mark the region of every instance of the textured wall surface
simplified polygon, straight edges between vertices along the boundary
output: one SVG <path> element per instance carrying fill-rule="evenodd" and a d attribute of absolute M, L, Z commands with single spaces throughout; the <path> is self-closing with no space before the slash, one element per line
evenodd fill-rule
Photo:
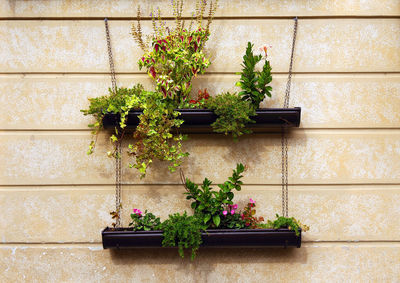
<path fill-rule="evenodd" d="M 301 249 L 201 249 L 196 260 L 181 259 L 173 249 L 159 249 L 112 251 L 102 249 L 100 230 L 111 223 L 109 213 L 114 207 L 114 163 L 104 155 L 111 147 L 106 134 L 100 134 L 96 152 L 88 157 L 85 153 L 91 137 L 87 125 L 92 120 L 78 111 L 88 106 L 87 98 L 106 94 L 110 83 L 103 17 L 109 17 L 118 86 L 130 86 L 137 81 L 152 89 L 152 83 L 136 64 L 141 52 L 130 35 L 130 26 L 139 3 L 147 16 L 152 6 L 161 8 L 166 16 L 170 16 L 169 1 L 105 0 L 0 0 L 0 189 L 0 205 L 3 216 L 0 220 L 0 282 L 370 282 L 400 282 L 400 0 L 352 0 L 221 0 L 207 50 L 213 62 L 206 74 L 194 79 L 194 90 L 206 87 L 212 93 L 238 90 L 234 87 L 247 41 L 272 45 L 269 54 L 273 71 L 273 97 L 264 102 L 264 107 L 280 107 L 283 103 L 290 53 L 293 22 L 290 17 L 300 16 L 290 105 L 302 107 L 301 128 L 291 130 L 289 141 L 289 213 L 312 227 L 304 236 Z M 247 136 L 235 144 L 231 138 L 218 135 L 191 135 L 184 147 L 191 153 L 183 165 L 186 176 L 198 182 L 207 177 L 217 183 L 225 180 L 238 161 L 248 165 L 243 188 L 236 200 L 243 205 L 250 196 L 258 201 L 258 214 L 271 218 L 281 210 L 280 173 L 280 136 L 274 133 Z M 164 163 L 155 163 L 146 179 L 140 180 L 137 173 L 127 168 L 123 170 L 124 225 L 128 223 L 128 208 L 150 209 L 165 219 L 171 212 L 191 209 L 182 196 L 183 188 L 177 175 L 169 173 Z M 194 3 L 190 0 L 185 8 L 185 15 L 189 15 Z M 147 18 L 144 25 L 148 32 L 151 25 Z"/>

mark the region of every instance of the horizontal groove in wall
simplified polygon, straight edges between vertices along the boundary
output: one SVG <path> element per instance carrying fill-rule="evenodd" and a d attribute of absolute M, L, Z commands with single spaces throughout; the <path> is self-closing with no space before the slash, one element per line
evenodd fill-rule
<path fill-rule="evenodd" d="M 0 248 L 12 248 L 10 249 L 19 248 L 41 248 L 41 246 L 45 246 L 45 248 L 87 248 L 94 251 L 99 250 L 103 250 L 102 243 L 100 242 L 39 242 L 0 242 Z M 376 240 L 371 241 L 366 241 L 302 241 L 302 247 L 312 247 L 314 248 L 319 247 L 323 248 L 333 246 L 340 246 L 381 247 L 387 247 L 400 248 L 400 241 L 396 241 Z M 224 248 L 219 249 L 225 249 L 229 247 Z M 268 247 L 264 248 L 268 250 Z M 245 249 L 251 249 L 250 247 Z"/>
<path fill-rule="evenodd" d="M 363 128 L 359 127 L 349 128 L 303 128 L 294 128 L 289 131 L 293 134 L 300 133 L 307 133 L 309 132 L 314 134 L 318 133 L 323 134 L 330 134 L 329 131 L 336 135 L 339 134 L 356 134 L 369 134 L 367 135 L 376 134 L 400 134 L 400 127 L 387 127 L 383 128 L 379 127 L 375 128 Z M 51 135 L 82 135 L 82 133 L 90 134 L 91 130 L 90 128 L 86 129 L 0 129 L 0 135 L 10 136 L 11 135 L 49 135 L 51 132 Z M 250 135 L 280 135 L 280 131 L 273 131 L 266 133 L 254 133 Z M 197 133 L 187 134 L 190 136 L 208 136 L 217 135 L 222 136 L 218 133 L 207 134 Z M 112 129 L 107 131 L 112 132 Z"/>
<path fill-rule="evenodd" d="M 86 78 L 96 78 L 103 77 L 109 79 L 110 77 L 110 73 L 98 72 L 70 72 L 66 73 L 54 72 L 46 72 L 40 73 L 36 72 L 28 73 L 21 73 L 13 72 L 9 73 L 5 72 L 0 72 L 0 79 L 7 78 L 35 79 L 40 78 L 77 78 L 81 79 Z M 308 77 L 317 78 L 346 78 L 350 77 L 365 78 L 375 78 L 400 77 L 400 71 L 398 72 L 291 72 L 297 78 L 310 78 Z M 229 77 L 240 77 L 234 72 L 207 72 L 204 74 L 200 75 L 195 79 L 193 81 L 206 77 L 212 76 Z M 147 73 L 141 72 L 121 72 L 115 74 L 122 78 L 139 77 L 142 79 L 149 79 Z M 281 73 L 277 72 L 273 74 L 275 79 L 283 79 L 287 78 L 288 73 Z"/>
<path fill-rule="evenodd" d="M 64 76 L 73 75 L 111 75 L 107 72 L 0 72 L 0 76 L 13 75 L 23 76 L 38 75 L 60 75 Z M 303 72 L 293 71 L 292 74 L 295 75 L 400 75 L 400 70 L 398 71 L 394 71 L 376 72 L 372 71 L 360 72 Z M 226 75 L 232 75 L 239 76 L 234 72 L 207 72 L 202 75 L 199 75 L 199 77 L 203 76 Z M 140 75 L 147 76 L 146 72 L 115 72 L 116 76 L 123 75 Z M 288 75 L 288 72 L 270 72 L 274 75 Z"/>
<path fill-rule="evenodd" d="M 214 17 L 214 20 L 288 20 L 293 19 L 296 17 L 300 20 L 305 19 L 309 20 L 316 19 L 400 19 L 400 15 L 320 15 L 316 16 L 298 15 L 286 15 L 282 16 L 218 16 Z M 37 20 L 38 21 L 42 21 L 46 20 L 51 21 L 64 21 L 68 20 L 75 21 L 77 20 L 94 21 L 104 20 L 105 17 L 95 16 L 91 17 L 61 17 L 28 17 L 0 17 L 0 21 L 8 21 L 12 20 L 27 21 Z M 110 21 L 136 21 L 138 17 L 106 17 Z M 141 21 L 150 21 L 153 19 L 150 17 L 141 17 Z M 174 17 L 162 17 L 161 20 L 174 20 Z M 182 19 L 187 20 L 191 20 L 191 17 L 182 17 Z M 207 20 L 209 18 L 205 17 L 203 19 Z"/>
<path fill-rule="evenodd" d="M 317 184 L 319 183 L 312 184 L 290 183 L 288 185 L 291 191 L 318 191 L 322 190 L 361 191 L 377 191 L 375 190 L 384 191 L 382 190 L 388 191 L 392 190 L 396 191 L 400 190 L 400 183 L 335 183 L 329 184 L 325 183 Z M 0 184 L 0 191 L 6 192 L 27 191 L 80 191 L 84 190 L 91 191 L 96 191 L 103 190 L 101 191 L 115 190 L 113 182 L 109 184 L 103 183 L 93 184 L 54 184 L 48 183 L 46 184 L 14 184 L 8 185 Z M 171 187 L 175 186 L 177 187 L 181 187 L 182 183 L 123 183 L 121 184 L 124 190 L 147 190 L 148 187 L 162 187 L 166 186 Z M 256 184 L 254 183 L 250 184 L 244 183 L 241 187 L 251 190 L 273 190 L 280 191 L 281 187 L 281 184 L 271 184 L 267 183 L 263 184 Z M 218 183 L 213 183 L 214 187 L 218 185 Z"/>

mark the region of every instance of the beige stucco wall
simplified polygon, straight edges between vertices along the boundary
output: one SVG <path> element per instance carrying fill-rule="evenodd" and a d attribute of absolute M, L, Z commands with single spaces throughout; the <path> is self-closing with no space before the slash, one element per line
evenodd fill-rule
<path fill-rule="evenodd" d="M 194 89 L 207 87 L 211 93 L 234 89 L 246 41 L 253 41 L 256 46 L 266 43 L 271 44 L 270 58 L 274 73 L 273 98 L 265 102 L 265 108 L 282 106 L 288 68 L 293 22 L 290 17 L 300 16 L 290 105 L 302 107 L 302 127 L 291 131 L 289 156 L 290 214 L 312 227 L 304 236 L 301 249 L 201 249 L 195 262 L 179 258 L 175 250 L 133 250 L 116 252 L 102 249 L 100 231 L 111 222 L 108 212 L 114 208 L 114 163 L 104 155 L 110 146 L 106 135 L 100 135 L 97 151 L 90 158 L 85 154 L 91 134 L 86 126 L 91 120 L 78 111 L 88 106 L 87 98 L 105 94 L 110 84 L 103 18 L 109 16 L 118 84 L 126 87 L 138 81 L 151 88 L 151 81 L 138 68 L 136 62 L 141 53 L 129 34 L 131 21 L 139 1 L 75 0 L 0 0 L 0 204 L 2 216 L 0 222 L 0 282 L 304 282 L 400 282 L 400 2 L 396 0 L 340 0 L 292 1 L 270 0 L 222 0 L 207 48 L 213 63 L 206 74 L 196 79 Z M 249 165 L 243 189 L 236 197 L 241 204 L 250 196 L 258 201 L 258 214 L 271 218 L 280 210 L 280 139 L 278 134 L 258 134 L 243 138 L 236 144 L 230 138 L 217 135 L 192 135 L 184 145 L 191 154 L 183 166 L 186 175 L 199 183 L 205 176 L 216 182 L 223 182 L 238 161 Z M 181 195 L 183 189 L 176 174 L 170 174 L 163 164 L 155 164 L 144 181 L 132 169 L 124 169 L 123 203 L 125 207 L 124 224 L 128 223 L 128 210 L 134 207 L 151 210 L 164 218 L 170 213 L 190 208 Z M 141 6 L 148 11 L 151 2 L 167 11 L 168 1 L 142 1 Z"/>

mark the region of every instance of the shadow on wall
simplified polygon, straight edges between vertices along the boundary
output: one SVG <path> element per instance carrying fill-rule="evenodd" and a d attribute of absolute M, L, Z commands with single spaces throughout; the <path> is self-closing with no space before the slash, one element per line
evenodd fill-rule
<path fill-rule="evenodd" d="M 150 265 L 154 264 L 161 265 L 165 264 L 172 265 L 176 265 L 176 269 L 185 268 L 188 264 L 193 265 L 203 270 L 208 270 L 212 271 L 217 268 L 217 265 L 224 264 L 255 264 L 294 263 L 306 264 L 307 260 L 307 254 L 306 249 L 289 248 L 285 249 L 281 248 L 200 248 L 195 259 L 191 262 L 190 257 L 190 251 L 185 251 L 185 258 L 182 259 L 178 254 L 177 248 L 147 248 L 142 249 L 135 249 L 113 250 L 105 251 L 110 253 L 113 264 L 118 265 Z"/>

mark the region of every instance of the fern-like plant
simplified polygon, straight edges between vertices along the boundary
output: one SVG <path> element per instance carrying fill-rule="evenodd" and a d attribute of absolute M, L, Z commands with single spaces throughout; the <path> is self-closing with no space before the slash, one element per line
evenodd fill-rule
<path fill-rule="evenodd" d="M 266 46 L 264 50 L 265 52 L 265 56 L 259 55 L 254 55 L 253 50 L 253 45 L 250 41 L 248 43 L 245 55 L 243 57 L 243 62 L 241 66 L 243 67 L 242 72 L 237 74 L 241 75 L 240 81 L 235 84 L 243 89 L 239 94 L 243 100 L 249 101 L 255 109 L 259 107 L 260 103 L 264 100 L 265 96 L 271 97 L 272 86 L 267 85 L 272 81 L 271 68 L 270 63 L 267 59 Z M 265 61 L 262 71 L 256 71 L 255 68 L 256 64 L 260 62 L 263 58 Z"/>
<path fill-rule="evenodd" d="M 184 249 L 191 248 L 191 259 L 193 260 L 199 247 L 202 243 L 201 232 L 205 230 L 206 226 L 202 223 L 201 219 L 195 216 L 188 216 L 186 210 L 182 215 L 177 213 L 170 215 L 168 219 L 164 221 L 161 225 L 163 232 L 163 236 L 164 238 L 162 243 L 163 247 L 173 247 L 178 246 L 178 250 L 179 254 L 183 259 L 184 255 Z"/>

